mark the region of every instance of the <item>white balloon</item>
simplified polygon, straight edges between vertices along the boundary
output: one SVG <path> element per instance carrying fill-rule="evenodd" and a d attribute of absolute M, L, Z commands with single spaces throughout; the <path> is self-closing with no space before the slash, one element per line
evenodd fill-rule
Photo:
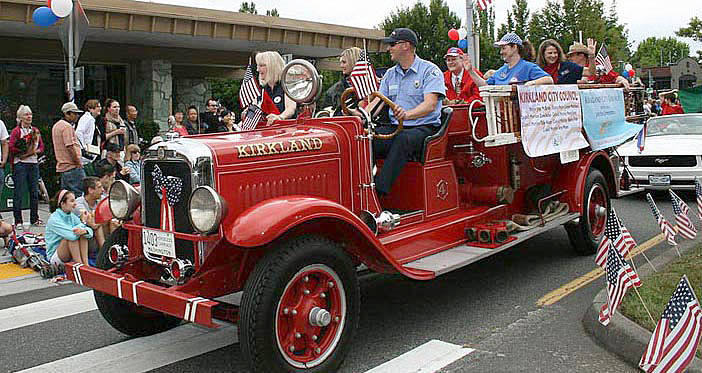
<path fill-rule="evenodd" d="M 467 30 L 464 28 L 459 28 L 457 30 L 459 34 L 459 40 L 461 39 L 465 39 L 467 35 Z"/>
<path fill-rule="evenodd" d="M 54 14 L 58 17 L 63 18 L 67 16 L 72 12 L 73 6 L 73 0 L 52 0 L 51 5 L 51 9 Z"/>
<path fill-rule="evenodd" d="M 633 69 L 632 65 L 629 63 L 628 62 L 625 66 L 625 70 L 627 70 L 628 71 Z"/>

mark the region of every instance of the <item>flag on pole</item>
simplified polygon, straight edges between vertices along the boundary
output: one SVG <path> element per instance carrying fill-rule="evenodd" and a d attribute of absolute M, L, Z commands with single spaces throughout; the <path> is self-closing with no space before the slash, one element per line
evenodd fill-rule
<path fill-rule="evenodd" d="M 620 253 L 622 257 L 627 257 L 631 248 L 636 245 L 631 246 L 632 237 L 630 240 L 625 236 L 619 220 L 613 207 L 610 210 L 607 216 L 604 234 L 602 239 L 598 247 L 597 254 L 595 260 L 596 264 L 604 268 L 607 257 L 607 252 L 610 246 L 615 248 Z M 631 237 L 630 234 L 627 236 Z"/>
<path fill-rule="evenodd" d="M 252 103 L 251 103 L 246 110 L 244 119 L 242 123 L 241 130 L 243 131 L 247 131 L 255 129 L 258 124 L 261 120 L 263 116 L 263 112 L 260 107 Z"/>
<path fill-rule="evenodd" d="M 669 189 L 670 196 L 671 196 L 673 211 L 675 215 L 675 220 L 678 227 L 679 233 L 685 238 L 690 239 L 694 239 L 696 236 L 696 229 L 694 225 L 688 215 L 689 208 L 685 202 L 671 190 Z"/>
<path fill-rule="evenodd" d="M 671 224 L 669 223 L 658 209 L 649 192 L 646 196 L 653 216 L 656 219 L 657 223 L 668 243 L 673 246 L 677 246 L 677 243 L 675 241 L 675 237 L 676 233 Z"/>
<path fill-rule="evenodd" d="M 617 250 L 608 250 L 605 270 L 606 276 L 606 284 L 608 298 L 608 302 L 602 306 L 599 315 L 599 320 L 603 325 L 607 326 L 620 304 L 627 290 L 631 287 L 641 287 L 641 282 L 637 274 L 623 258 Z"/>
<path fill-rule="evenodd" d="M 490 5 L 492 1 L 493 0 L 477 0 L 477 4 L 480 9 L 480 10 L 485 11 L 487 8 L 489 3 Z"/>
<path fill-rule="evenodd" d="M 697 212 L 698 218 L 698 219 L 702 220 L 702 184 L 698 178 L 695 178 L 695 191 L 697 204 L 698 214 Z"/>
<path fill-rule="evenodd" d="M 359 99 L 363 99 L 372 93 L 378 91 L 378 83 L 376 75 L 372 66 L 368 60 L 367 52 L 364 49 L 360 54 L 356 64 L 350 75 L 350 81 L 356 95 Z"/>
<path fill-rule="evenodd" d="M 241 107 L 245 108 L 251 104 L 257 102 L 261 94 L 261 90 L 256 79 L 253 74 L 253 69 L 251 64 L 249 63 L 246 70 L 239 93 L 239 99 Z"/>
<path fill-rule="evenodd" d="M 604 70 L 604 74 L 608 74 L 609 72 L 613 70 L 610 57 L 608 53 L 604 43 L 603 43 L 597 54 L 595 59 L 596 61 L 596 65 L 601 66 L 603 66 Z"/>
<path fill-rule="evenodd" d="M 658 372 L 683 372 L 692 360 L 699 345 L 702 326 L 702 309 L 686 277 L 683 276 L 667 305 L 652 335 L 646 350 L 641 358 L 639 365 L 643 370 L 649 373 Z"/>
<path fill-rule="evenodd" d="M 637 141 L 637 146 L 640 154 L 641 153 L 642 153 L 644 149 L 645 145 L 645 140 L 647 132 L 647 126 L 644 122 L 644 124 L 641 130 L 637 133 L 636 137 Z"/>
<path fill-rule="evenodd" d="M 633 237 L 628 230 L 621 219 L 619 219 L 623 239 L 628 251 L 630 252 L 632 250 L 637 246 L 636 242 Z M 628 255 L 624 255 L 625 259 L 629 254 L 626 254 Z"/>

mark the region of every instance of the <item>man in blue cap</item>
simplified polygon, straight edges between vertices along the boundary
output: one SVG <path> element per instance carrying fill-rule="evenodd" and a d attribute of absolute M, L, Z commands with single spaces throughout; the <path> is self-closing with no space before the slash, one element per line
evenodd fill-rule
<path fill-rule="evenodd" d="M 383 39 L 392 60 L 396 65 L 387 70 L 381 82 L 379 91 L 398 106 L 390 115 L 391 124 L 377 127 L 376 132 L 386 134 L 394 132 L 398 123 L 398 119 L 403 120 L 404 129 L 392 139 L 387 140 L 373 139 L 373 151 L 376 158 L 385 158 L 382 168 L 375 178 L 376 192 L 381 196 L 388 194 L 394 182 L 400 174 L 405 164 L 412 154 L 420 150 L 425 138 L 436 133 L 440 129 L 441 102 L 445 94 L 445 89 L 442 71 L 433 63 L 416 56 L 417 36 L 410 28 L 398 28 L 393 31 L 388 38 Z"/>

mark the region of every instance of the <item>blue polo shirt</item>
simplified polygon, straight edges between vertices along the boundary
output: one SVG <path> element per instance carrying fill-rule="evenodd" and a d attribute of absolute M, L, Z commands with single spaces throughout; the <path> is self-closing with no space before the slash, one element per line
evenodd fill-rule
<path fill-rule="evenodd" d="M 523 83 L 550 75 L 540 67 L 533 63 L 521 59 L 514 67 L 509 68 L 508 64 L 504 64 L 501 68 L 496 71 L 494 75 L 487 79 L 487 84 L 492 85 L 508 85 L 512 83 Z"/>
<path fill-rule="evenodd" d="M 409 110 L 416 107 L 424 101 L 424 95 L 430 93 L 436 93 L 440 96 L 437 102 L 436 108 L 430 113 L 423 117 L 404 121 L 403 125 L 409 127 L 429 124 L 438 126 L 440 123 L 442 100 L 445 95 L 445 88 L 443 74 L 439 68 L 433 63 L 422 59 L 415 55 L 415 59 L 413 63 L 405 73 L 399 64 L 387 70 L 381 81 L 379 92 L 386 96 L 392 101 L 405 110 Z M 398 123 L 390 109 L 390 118 L 393 125 Z"/>

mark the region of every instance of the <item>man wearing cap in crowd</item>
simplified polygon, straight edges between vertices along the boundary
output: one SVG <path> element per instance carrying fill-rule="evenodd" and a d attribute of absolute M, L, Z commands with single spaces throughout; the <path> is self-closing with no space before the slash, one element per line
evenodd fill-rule
<path fill-rule="evenodd" d="M 470 103 L 475 100 L 480 100 L 479 90 L 477 86 L 470 77 L 468 70 L 464 68 L 465 54 L 462 49 L 455 47 L 449 47 L 444 57 L 448 70 L 444 72 L 444 81 L 446 89 L 446 99 L 454 101 L 462 101 L 466 103 Z M 482 77 L 482 74 L 477 70 L 474 72 Z"/>
<path fill-rule="evenodd" d="M 570 61 L 584 67 L 583 74 L 583 79 L 578 83 L 591 83 L 612 84 L 617 83 L 622 84 L 627 91 L 630 87 L 629 83 L 627 79 L 619 75 L 616 71 L 612 70 L 605 74 L 599 74 L 596 68 L 596 54 L 596 41 L 589 37 L 587 40 L 588 45 L 586 46 L 579 42 L 574 42 L 574 44 L 570 46 L 567 56 Z"/>
<path fill-rule="evenodd" d="M 503 85 L 516 84 L 533 85 L 554 84 L 552 77 L 537 65 L 529 61 L 534 59 L 534 49 L 528 41 L 524 41 L 515 33 L 509 32 L 493 45 L 500 48 L 500 54 L 505 63 L 495 74 L 486 80 L 475 73 L 469 55 L 464 56 L 466 61 L 464 65 L 468 70 L 472 79 L 478 87 L 486 85 Z"/>
<path fill-rule="evenodd" d="M 81 161 L 81 149 L 73 126 L 78 120 L 83 111 L 79 110 L 75 103 L 69 102 L 63 105 L 61 110 L 63 114 L 63 118 L 54 124 L 52 128 L 52 140 L 54 152 L 56 160 L 56 172 L 61 175 L 61 189 L 65 189 L 74 193 L 76 197 L 82 196 L 83 182 L 85 175 Z"/>
<path fill-rule="evenodd" d="M 404 129 L 390 140 L 373 139 L 373 152 L 376 157 L 385 159 L 382 169 L 375 177 L 376 191 L 379 196 L 387 195 L 411 155 L 420 149 L 425 138 L 436 133 L 440 129 L 441 101 L 446 96 L 441 70 L 433 63 L 418 57 L 415 53 L 418 40 L 413 30 L 406 28 L 399 28 L 394 30 L 388 38 L 382 40 L 388 44 L 388 51 L 392 60 L 396 65 L 388 69 L 381 81 L 379 92 L 394 102 L 397 106 L 390 115 L 391 124 L 377 127 L 376 133 L 387 134 L 394 132 L 399 120 L 403 121 Z"/>

